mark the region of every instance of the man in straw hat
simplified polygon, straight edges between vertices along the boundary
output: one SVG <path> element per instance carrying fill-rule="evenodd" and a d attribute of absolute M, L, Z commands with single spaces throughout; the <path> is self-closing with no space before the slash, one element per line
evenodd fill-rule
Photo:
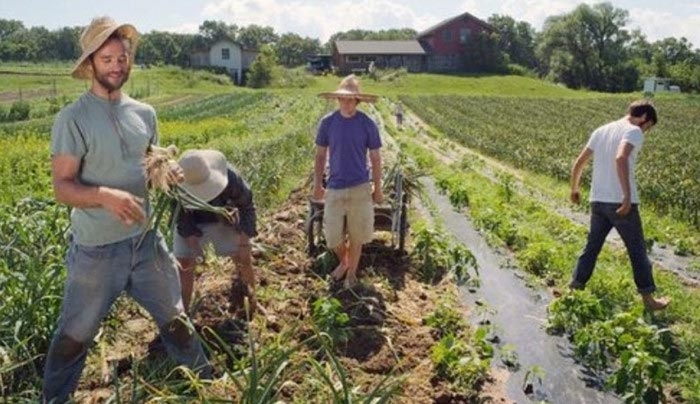
<path fill-rule="evenodd" d="M 357 77 L 351 75 L 344 78 L 336 91 L 321 93 L 321 97 L 337 100 L 339 108 L 321 119 L 316 138 L 315 168 L 313 197 L 317 200 L 325 199 L 324 214 L 324 233 L 327 244 L 335 253 L 339 260 L 339 264 L 331 274 L 336 281 L 345 278 L 344 287 L 349 287 L 357 283 L 357 272 L 363 244 L 372 241 L 374 226 L 374 212 L 373 203 L 381 203 L 383 199 L 381 183 L 381 170 L 382 162 L 380 152 L 382 144 L 377 126 L 373 120 L 357 108 L 360 101 L 375 102 L 378 96 L 361 93 Z M 322 184 L 327 158 L 329 162 L 329 175 L 325 191 Z M 371 179 L 367 164 L 368 154 L 371 165 Z"/>
<path fill-rule="evenodd" d="M 178 161 L 184 173 L 184 182 L 180 185 L 193 195 L 212 206 L 228 208 L 235 212 L 233 223 L 221 215 L 185 206 L 176 217 L 176 230 L 173 241 L 173 251 L 180 265 L 180 274 L 184 307 L 188 310 L 192 296 L 194 280 L 194 269 L 197 264 L 204 262 L 203 246 L 211 243 L 217 255 L 230 257 L 236 264 L 242 281 L 246 285 L 251 309 L 265 314 L 265 310 L 258 304 L 255 295 L 255 275 L 252 265 L 252 252 L 250 240 L 258 234 L 256 228 L 256 211 L 251 188 L 227 161 L 223 153 L 217 150 L 187 150 Z"/>
<path fill-rule="evenodd" d="M 118 23 L 107 17 L 95 18 L 82 34 L 80 44 L 83 52 L 72 70 L 72 77 L 91 80 L 91 89 L 58 114 L 52 129 L 51 144 L 53 185 L 56 201 L 72 206 L 70 245 L 66 261 L 68 272 L 59 320 L 47 354 L 44 375 L 43 397 L 45 401 L 62 402 L 68 400 L 78 383 L 92 341 L 115 299 L 124 291 L 145 308 L 156 321 L 168 352 L 179 362 L 208 376 L 211 370 L 200 342 L 183 310 L 177 267 L 160 234 L 152 230 L 146 233 L 145 242 L 140 243 L 142 233 L 147 226 L 148 210 L 146 182 L 141 163 L 149 145 L 157 142 L 156 114 L 152 107 L 132 99 L 120 91 L 128 78 L 139 34 L 132 25 Z M 173 180 L 182 175 L 175 170 Z"/>

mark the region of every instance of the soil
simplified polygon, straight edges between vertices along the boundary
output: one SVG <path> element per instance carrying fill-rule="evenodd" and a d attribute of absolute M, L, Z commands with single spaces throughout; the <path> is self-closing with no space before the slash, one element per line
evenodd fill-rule
<path fill-rule="evenodd" d="M 309 328 L 312 303 L 319 297 L 330 296 L 337 298 L 350 318 L 349 336 L 346 342 L 336 347 L 335 351 L 354 386 L 373 387 L 387 375 L 403 377 L 402 394 L 391 402 L 404 403 L 472 403 L 475 398 L 453 390 L 446 380 L 436 379 L 429 351 L 437 341 L 423 321 L 434 309 L 441 296 L 457 293 L 456 285 L 447 280 L 434 285 L 417 282 L 409 255 L 392 247 L 378 231 L 376 239 L 364 249 L 359 271 L 360 283 L 351 289 L 344 289 L 340 283 L 328 280 L 326 269 L 315 267 L 306 252 L 304 225 L 307 213 L 306 194 L 296 191 L 276 215 L 261 220 L 260 234 L 255 241 L 254 264 L 258 272 L 257 300 L 266 308 L 266 315 L 258 313 L 250 323 L 245 321 L 244 298 L 248 292 L 234 276 L 235 268 L 227 261 L 214 260 L 198 274 L 192 317 L 196 327 L 216 353 L 224 348 L 212 331 L 234 352 L 247 352 L 248 331 L 258 335 L 260 345 L 296 327 L 298 343 L 313 334 Z M 110 380 L 116 372 L 122 385 L 128 385 L 132 370 L 132 358 L 158 363 L 167 357 L 158 343 L 155 327 L 142 310 L 126 299 L 117 305 L 121 326 L 100 342 L 98 349 L 93 349 L 76 396 L 79 402 L 102 403 L 110 397 Z M 495 368 L 494 373 L 480 388 L 479 397 L 498 403 L 511 403 L 505 392 L 504 376 Z M 299 399 L 304 375 L 293 374 L 281 393 L 285 400 Z"/>

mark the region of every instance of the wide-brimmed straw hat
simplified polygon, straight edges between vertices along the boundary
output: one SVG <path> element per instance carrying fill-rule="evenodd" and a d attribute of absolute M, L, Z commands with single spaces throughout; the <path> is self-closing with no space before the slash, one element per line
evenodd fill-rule
<path fill-rule="evenodd" d="M 349 98 L 353 98 L 359 101 L 374 102 L 377 100 L 378 96 L 361 92 L 358 78 L 353 74 L 352 74 L 342 79 L 338 87 L 338 89 L 332 92 L 324 92 L 319 94 L 319 96 L 328 99 Z"/>
<path fill-rule="evenodd" d="M 71 73 L 72 77 L 79 79 L 90 79 L 93 75 L 88 58 L 102 46 L 105 42 L 113 33 L 118 32 L 123 39 L 127 40 L 130 44 L 129 54 L 133 61 L 139 36 L 138 32 L 134 26 L 130 24 L 119 24 L 109 17 L 104 16 L 93 19 L 89 26 L 84 29 L 80 38 L 80 45 L 83 52 L 75 64 Z"/>
<path fill-rule="evenodd" d="M 178 163 L 182 168 L 185 179 L 181 186 L 186 190 L 203 201 L 208 202 L 218 196 L 226 187 L 228 183 L 228 173 L 227 160 L 222 152 L 215 150 L 189 150 L 184 152 Z"/>

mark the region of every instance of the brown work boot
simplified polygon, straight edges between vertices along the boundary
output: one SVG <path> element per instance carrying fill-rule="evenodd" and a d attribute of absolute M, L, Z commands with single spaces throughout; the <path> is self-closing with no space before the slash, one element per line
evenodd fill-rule
<path fill-rule="evenodd" d="M 669 303 L 670 303 L 670 299 L 665 297 L 658 298 L 654 298 L 651 294 L 642 295 L 643 302 L 646 309 L 652 311 L 657 311 L 666 309 Z"/>

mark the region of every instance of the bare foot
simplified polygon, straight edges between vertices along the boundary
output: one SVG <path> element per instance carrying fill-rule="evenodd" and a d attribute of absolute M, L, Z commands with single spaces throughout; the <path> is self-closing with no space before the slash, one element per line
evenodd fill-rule
<path fill-rule="evenodd" d="M 348 275 L 345 280 L 344 283 L 344 288 L 349 289 L 356 285 L 358 282 L 358 281 L 357 277 L 353 274 L 354 275 Z"/>
<path fill-rule="evenodd" d="M 331 274 L 332 278 L 337 281 L 341 280 L 345 275 L 348 269 L 348 268 L 342 261 L 335 269 Z"/>
<path fill-rule="evenodd" d="M 651 311 L 655 311 L 662 310 L 666 308 L 670 302 L 670 299 L 664 297 L 656 299 L 650 295 L 643 296 L 643 301 L 646 309 Z"/>

